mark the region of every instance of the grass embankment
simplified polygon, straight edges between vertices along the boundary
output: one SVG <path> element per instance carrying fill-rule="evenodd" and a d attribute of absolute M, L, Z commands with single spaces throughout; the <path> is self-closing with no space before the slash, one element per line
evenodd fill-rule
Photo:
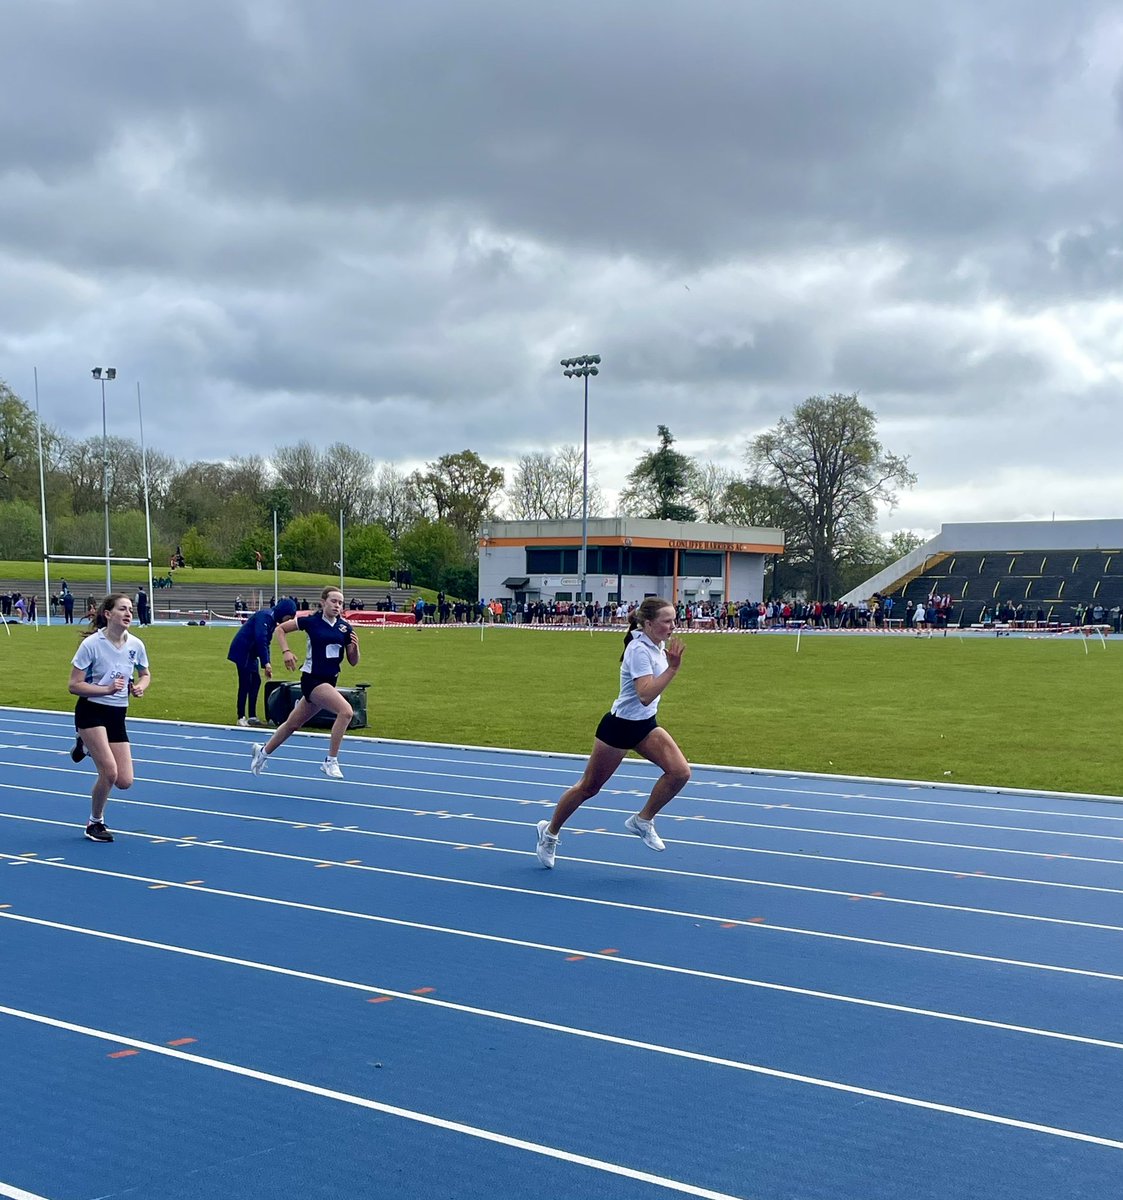
<path fill-rule="evenodd" d="M 808 771 L 1100 793 L 1119 796 L 1123 777 L 1122 645 L 1078 638 L 992 639 L 803 636 L 798 654 L 790 636 L 690 635 L 682 672 L 664 697 L 659 715 L 693 761 Z M 343 683 L 369 681 L 369 734 L 387 737 L 587 753 L 596 721 L 615 695 L 620 635 L 502 629 L 411 628 L 360 631 L 363 660 L 357 668 L 344 667 Z M 231 724 L 236 693 L 234 668 L 225 659 L 232 628 L 150 627 L 144 630 L 155 682 L 147 698 L 133 704 L 134 715 Z M 74 627 L 12 628 L 11 639 L 0 634 L 6 704 L 60 710 L 72 707 L 65 685 L 77 638 Z M 294 648 L 302 658 L 302 635 L 293 635 Z"/>
<path fill-rule="evenodd" d="M 273 572 L 253 569 L 194 568 L 188 565 L 171 573 L 179 585 L 224 585 L 273 591 Z M 57 589 L 57 582 L 64 578 L 71 584 L 105 584 L 105 562 L 55 562 L 50 565 L 51 586 Z M 282 594 L 300 590 L 315 590 L 316 594 L 327 584 L 337 582 L 339 576 L 282 570 L 277 575 Z M 42 563 L 0 560 L 0 578 L 42 580 Z M 148 583 L 148 570 L 145 564 L 115 564 L 111 565 L 114 585 Z M 374 580 L 344 575 L 344 588 L 389 588 L 397 586 L 387 581 Z M 162 578 L 168 573 L 166 564 L 153 564 L 153 574 Z M 411 588 L 411 591 L 430 594 L 428 589 Z"/>

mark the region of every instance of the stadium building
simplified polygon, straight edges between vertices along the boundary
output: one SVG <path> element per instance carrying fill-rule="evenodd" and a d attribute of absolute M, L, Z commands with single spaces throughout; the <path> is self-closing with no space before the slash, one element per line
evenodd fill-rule
<path fill-rule="evenodd" d="M 1123 597 L 1123 519 L 1057 521 L 954 523 L 942 525 L 939 534 L 841 598 L 848 603 L 869 600 L 876 592 L 897 602 L 922 601 L 932 594 L 951 595 L 958 623 L 968 625 L 995 619 L 1034 621 L 1042 619 L 1052 624 L 1110 623 L 1119 629 Z"/>
<path fill-rule="evenodd" d="M 784 553 L 784 533 L 779 529 L 617 517 L 588 520 L 584 600 L 595 602 L 640 601 L 647 595 L 661 595 L 675 601 L 761 600 L 766 556 Z M 479 538 L 479 596 L 518 603 L 555 600 L 574 601 L 581 599 L 582 521 L 491 521 L 481 528 Z"/>

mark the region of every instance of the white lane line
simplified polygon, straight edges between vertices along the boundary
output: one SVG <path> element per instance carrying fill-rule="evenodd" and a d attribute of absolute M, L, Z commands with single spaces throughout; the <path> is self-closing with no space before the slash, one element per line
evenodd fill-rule
<path fill-rule="evenodd" d="M 896 845 L 937 847 L 941 850 L 960 850 L 1110 866 L 1123 866 L 1123 859 L 1089 857 L 1082 854 L 1056 853 L 973 845 L 968 842 L 926 841 L 915 838 L 895 838 L 882 834 L 839 833 L 826 830 L 743 821 L 715 821 L 710 817 L 683 817 L 672 814 L 662 820 L 699 822 L 768 830 L 772 832 L 808 834 L 836 838 L 889 842 Z M 966 865 L 960 870 L 902 863 L 888 863 L 823 854 L 776 850 L 755 846 L 736 846 L 721 842 L 699 841 L 675 838 L 676 845 L 777 858 L 797 858 L 804 862 L 839 863 L 885 870 L 912 871 L 918 874 L 964 876 L 976 873 Z M 198 783 L 185 780 L 156 780 L 155 786 L 190 790 L 277 799 L 297 800 L 301 803 L 400 814 L 403 806 L 394 804 L 373 804 L 360 800 L 339 800 L 257 788 L 250 794 L 243 788 Z M 1123 895 L 1123 888 L 1107 888 L 1088 884 L 1001 875 L 985 872 L 978 878 L 1006 883 L 1026 883 L 1042 887 L 1064 888 Z M 472 811 L 453 815 L 459 820 L 523 828 L 527 823 L 509 818 L 476 816 Z M 69 797 L 77 795 L 71 792 L 45 792 L 39 787 L 11 784 L 6 790 Z M 603 808 L 599 805 L 585 804 L 582 811 L 624 816 L 630 810 Z M 576 828 L 576 833 L 593 833 L 604 838 L 629 838 L 630 835 Z M 411 809 L 416 815 L 451 816 L 445 810 Z M 165 805 L 186 812 L 212 812 L 207 809 L 195 809 L 190 805 Z M 551 803 L 531 800 L 512 800 L 516 805 L 539 804 L 551 809 Z M 251 814 L 237 814 L 248 820 L 257 820 Z M 122 798 L 117 803 L 143 803 Z M 373 830 L 355 830 L 375 837 Z"/>
<path fill-rule="evenodd" d="M 367 1098 L 248 1068 L 240 1065 L 33 1013 L 0 1005 L 0 1014 L 115 1044 L 162 1055 L 169 1058 L 365 1109 L 432 1127 L 661 1187 L 673 1191 L 710 1200 L 742 1200 L 738 1197 L 543 1144 L 513 1137 L 482 1128 L 387 1104 Z M 1089 1135 L 1065 1133 L 1081 1141 L 1092 1140 Z"/>
<path fill-rule="evenodd" d="M 587 865 L 716 882 L 724 882 L 767 890 L 799 893 L 946 912 L 954 912 L 1026 922 L 1123 933 L 1123 925 L 1087 921 L 963 905 L 958 905 L 850 890 L 732 876 L 567 855 L 566 861 Z M 181 811 L 193 814 L 303 828 L 309 828 L 309 823 L 214 810 L 162 804 L 115 797 L 114 804 L 167 811 Z M 464 840 L 430 839 L 378 831 L 360 830 L 350 835 L 457 847 L 464 845 Z M 490 852 L 531 857 L 534 851 L 494 846 L 488 846 Z M 0 818 L 23 821 L 62 824 L 19 814 L 0 813 Z M 68 794 L 47 792 L 43 789 L 18 788 L 18 790 L 35 790 L 39 796 Z M 313 826 L 327 832 L 344 832 L 338 828 L 327 826 Z M 526 828 L 522 822 L 500 822 Z M 440 816 L 427 811 L 424 815 Z"/>
<path fill-rule="evenodd" d="M 775 785 L 735 782 L 716 785 L 771 793 L 897 801 L 940 806 L 945 802 L 882 796 L 840 789 L 799 787 L 803 780 L 868 785 L 964 795 L 997 795 L 1094 804 L 1123 805 L 1123 797 L 1116 794 L 1087 793 L 886 777 L 871 777 L 741 765 L 694 763 L 695 770 L 778 781 Z M 479 753 L 491 758 L 471 765 L 501 766 L 504 761 L 526 758 L 580 762 L 587 758 L 587 753 L 540 750 L 358 736 L 352 742 L 358 752 L 370 756 L 369 746 L 380 747 L 373 756 L 422 761 L 464 762 L 463 753 Z M 174 738 L 176 729 L 201 729 L 215 732 L 179 734 L 179 742 L 210 741 L 232 746 L 235 729 L 230 726 L 135 716 L 134 722 L 139 729 Z M 15 726 L 22 725 L 35 732 L 42 729 L 41 717 L 58 718 L 65 731 L 70 728 L 65 713 L 52 709 L 0 706 L 0 714 L 6 714 Z M 1018 811 L 1034 815 L 1083 816 L 1089 819 L 1123 820 L 1106 815 L 1053 812 L 1037 809 L 1013 810 L 1006 806 L 962 805 L 948 800 L 949 807 L 979 808 L 999 812 Z M 295 737 L 322 745 L 327 735 L 300 730 Z M 627 772 L 626 776 L 651 783 L 656 775 L 642 770 Z M 454 757 L 441 758 L 433 751 L 454 751 Z M 548 771 L 552 769 L 522 764 L 525 770 Z M 18 720 L 28 714 L 37 714 L 35 722 Z"/>
<path fill-rule="evenodd" d="M 589 1031 L 580 1031 L 580 1036 L 615 1045 L 659 1053 L 676 1058 L 738 1070 L 750 1074 L 938 1113 L 1123 1151 L 1123 1141 L 1092 1134 L 991 1113 L 772 1068 Z M 678 1190 L 688 1190 L 691 1186 L 656 1176 L 649 1176 L 599 1160 L 571 1158 L 568 1152 L 501 1135 L 347 1094 L 154 1044 L 0 1005 L 0 1013 L 134 1048 L 156 1052 L 222 1070 L 367 1107 L 396 1116 L 400 1116 L 524 1149 L 594 1166 Z M 571 1027 L 534 1022 L 536 1026 L 555 1032 L 576 1033 Z M 718 1194 L 697 1189 L 690 1194 L 713 1196 Z"/>
<path fill-rule="evenodd" d="M 43 1197 L 2 1182 L 0 1182 L 0 1197 L 4 1197 L 8 1200 L 46 1200 Z"/>
<path fill-rule="evenodd" d="M 557 893 L 543 893 L 515 887 L 369 866 L 326 859 L 300 856 L 223 845 L 214 848 L 252 855 L 311 864 L 329 861 L 337 867 L 411 879 L 457 885 L 552 900 L 567 901 L 673 918 L 735 926 L 755 931 L 783 933 L 951 958 L 1122 982 L 1123 975 L 916 945 L 754 922 L 750 920 Z M 302 902 L 242 893 L 164 879 L 72 864 L 43 861 L 34 865 L 53 866 L 83 874 L 146 884 L 161 884 L 169 888 L 186 890 L 374 922 L 421 928 L 418 924 L 380 915 L 338 909 Z M 472 931 L 423 926 L 442 932 L 457 933 L 470 938 L 538 948 L 561 949 Z M 133 837 L 151 839 L 151 835 L 126 834 Z M 10 857 L 0 853 L 0 861 Z M 612 962 L 612 956 L 601 956 Z"/>
<path fill-rule="evenodd" d="M 1066 829 L 1051 829 L 904 815 L 891 813 L 858 811 L 838 808 L 819 808 L 800 804 L 791 807 L 793 812 L 831 816 L 843 816 L 876 821 L 894 821 L 1003 832 L 1027 833 L 1037 835 L 1123 842 L 1123 835 L 1083 833 Z M 461 772 L 447 772 L 392 766 L 372 766 L 356 760 L 362 755 L 349 751 L 348 760 L 356 770 L 435 779 L 453 779 L 467 783 L 497 783 L 505 786 L 518 785 L 565 788 L 566 781 L 555 784 L 538 784 L 533 781 L 501 776 L 465 775 Z M 705 787 L 707 783 L 699 783 L 682 799 L 701 804 L 768 809 L 775 810 L 787 806 L 759 801 L 745 801 L 699 795 L 697 790 Z M 1030 809 L 985 808 L 984 811 L 997 811 L 1005 815 L 1013 811 L 1033 816 L 1053 816 L 1066 821 L 1075 815 L 1086 819 L 1123 821 L 1123 817 L 1091 814 L 1070 814 Z M 228 758 L 240 753 L 236 749 L 210 750 L 191 747 L 194 759 L 203 756 Z M 137 762 L 166 766 L 182 766 L 182 761 L 138 756 Z M 803 793 L 824 795 L 839 799 L 879 799 L 862 795 L 829 793 Z M 201 764 L 198 769 L 222 772 L 240 772 L 240 768 Z M 406 785 L 390 784 L 394 791 L 419 791 L 434 795 L 431 787 L 412 788 Z M 475 793 L 440 790 L 437 794 L 453 797 L 481 798 Z M 387 785 L 352 779 L 345 781 L 354 787 L 376 787 L 384 789 Z M 159 751 L 172 748 L 158 743 L 148 745 L 137 741 L 136 746 L 149 750 Z M 506 802 L 519 802 L 519 798 L 487 794 L 485 798 Z M 744 822 L 752 827 L 788 829 L 792 826 Z M 649 785 L 656 777 L 636 774 L 633 778 Z M 278 772 L 282 778 L 299 779 L 303 776 Z M 817 832 L 832 835 L 832 830 L 804 830 L 799 832 Z M 900 800 L 901 803 L 925 804 L 931 802 Z M 304 760 L 292 756 L 288 761 L 298 764 Z M 64 751 L 44 750 L 44 754 L 60 754 Z M 622 780 L 629 777 L 626 772 L 615 778 Z M 710 781 L 710 786 L 742 786 L 736 785 L 716 784 Z M 457 766 L 456 760 L 440 760 Z M 851 832 L 849 836 L 861 837 L 866 835 Z M 430 763 L 433 759 L 425 758 L 419 761 Z M 700 820 L 718 819 L 699 816 Z"/>
<path fill-rule="evenodd" d="M 314 907 L 314 911 L 406 928 L 539 951 L 555 955 L 580 955 L 588 961 L 655 971 L 837 1003 L 962 1024 L 1123 1052 L 1122 1042 L 845 995 L 613 955 L 587 949 L 564 947 L 366 914 Z M 498 1019 L 509 1019 L 546 1028 L 561 1028 L 547 1023 L 428 997 L 421 997 L 376 985 L 346 980 L 171 944 L 9 912 L 1 912 L 0 919 L 177 954 L 357 990 L 384 994 Z M 269 897 L 217 891 L 203 887 L 168 883 L 169 888 L 207 892 L 229 898 L 271 904 L 285 904 Z"/>

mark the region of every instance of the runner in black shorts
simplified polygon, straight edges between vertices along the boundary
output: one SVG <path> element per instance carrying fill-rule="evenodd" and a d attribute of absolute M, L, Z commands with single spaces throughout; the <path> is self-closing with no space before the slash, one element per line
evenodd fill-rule
<path fill-rule="evenodd" d="M 264 769 L 271 753 L 323 708 L 334 714 L 328 754 L 320 768 L 329 778 L 343 779 L 337 757 L 343 737 L 353 715 L 353 709 L 336 686 L 344 655 L 351 666 L 358 665 L 360 654 L 357 635 L 352 625 L 341 618 L 345 600 L 339 588 L 328 586 L 322 592 L 321 612 L 283 621 L 276 626 L 286 668 L 295 669 L 296 657 L 287 645 L 287 634 L 297 629 L 306 633 L 308 644 L 300 682 L 302 699 L 294 706 L 292 713 L 265 744 L 254 746 L 250 769 L 256 776 Z"/>
<path fill-rule="evenodd" d="M 553 868 L 561 828 L 585 801 L 597 794 L 617 769 L 630 749 L 663 769 L 644 808 L 626 820 L 625 829 L 639 837 L 653 850 L 662 851 L 666 847 L 654 828 L 654 817 L 690 781 L 690 766 L 669 733 L 657 725 L 656 712 L 661 694 L 677 674 L 685 648 L 681 639 L 671 636 L 675 622 L 674 609 L 668 601 L 650 596 L 640 604 L 630 620 L 621 662 L 621 684 L 619 696 L 596 730 L 594 747 L 581 780 L 562 795 L 551 820 L 538 822 L 537 856 L 544 867 Z"/>
<path fill-rule="evenodd" d="M 134 781 L 134 770 L 125 720 L 130 696 L 142 697 L 151 681 L 144 643 L 128 632 L 133 616 L 132 601 L 124 594 L 111 594 L 95 609 L 93 619 L 72 662 L 68 690 L 78 698 L 75 711 L 76 742 L 71 755 L 77 763 L 88 755 L 99 771 L 92 790 L 90 815 L 85 837 L 100 843 L 114 840 L 103 819 L 110 789 L 128 790 Z"/>

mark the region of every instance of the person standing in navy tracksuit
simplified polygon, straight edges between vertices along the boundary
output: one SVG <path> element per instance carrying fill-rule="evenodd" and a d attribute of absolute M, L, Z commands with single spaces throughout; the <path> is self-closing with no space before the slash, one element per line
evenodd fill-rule
<path fill-rule="evenodd" d="M 270 643 L 277 624 L 294 616 L 297 610 L 295 602 L 290 599 L 283 599 L 272 608 L 265 608 L 250 616 L 236 633 L 231 643 L 227 657 L 236 666 L 238 673 L 237 724 L 241 726 L 261 724 L 256 715 L 257 700 L 261 684 L 260 664 L 268 678 L 273 678 L 270 657 Z"/>
<path fill-rule="evenodd" d="M 343 736 L 353 716 L 352 707 L 338 689 L 337 684 L 343 657 L 353 666 L 358 665 L 360 654 L 356 631 L 350 623 L 341 618 L 345 599 L 339 588 L 330 586 L 322 591 L 320 612 L 279 623 L 276 628 L 287 670 L 295 669 L 297 659 L 287 644 L 286 634 L 298 629 L 307 635 L 307 651 L 300 682 L 301 697 L 286 720 L 265 745 L 255 745 L 250 769 L 254 775 L 260 774 L 272 753 L 321 709 L 332 712 L 335 718 L 331 728 L 329 751 L 320 769 L 330 779 L 343 779 L 338 762 L 338 754 Z"/>

